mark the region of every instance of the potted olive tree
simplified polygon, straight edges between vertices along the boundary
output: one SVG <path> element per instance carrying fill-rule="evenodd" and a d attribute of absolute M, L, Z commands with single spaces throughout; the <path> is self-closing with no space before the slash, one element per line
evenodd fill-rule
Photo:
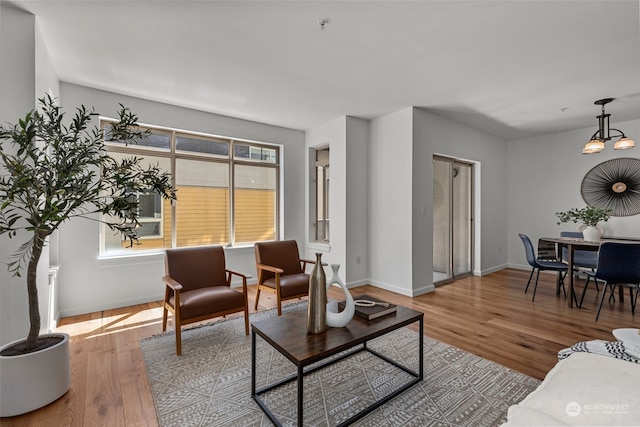
<path fill-rule="evenodd" d="M 582 230 L 584 239 L 588 241 L 600 241 L 602 233 L 602 230 L 597 226 L 600 221 L 608 221 L 613 211 L 607 209 L 588 206 L 583 208 L 573 208 L 567 211 L 561 212 L 555 212 L 559 220 L 558 224 L 559 224 L 571 221 L 575 223 L 585 224 Z"/>
<path fill-rule="evenodd" d="M 37 266 L 48 237 L 66 221 L 82 217 L 103 222 L 114 232 L 121 233 L 133 244 L 137 242 L 138 212 L 138 199 L 131 195 L 137 192 L 155 191 L 165 198 L 176 199 L 175 191 L 170 174 L 153 165 L 144 167 L 140 158 L 132 157 L 118 162 L 109 156 L 105 149 L 103 133 L 92 121 L 93 110 L 82 106 L 76 109 L 75 115 L 67 121 L 55 98 L 48 95 L 39 100 L 39 108 L 28 113 L 15 124 L 5 124 L 0 127 L 0 234 L 12 238 L 29 236 L 7 263 L 9 272 L 20 277 L 25 272 L 30 326 L 26 339 L 7 344 L 0 349 L 0 372 L 1 376 L 0 403 L 0 416 L 12 416 L 31 411 L 52 402 L 68 390 L 70 383 L 68 337 L 64 334 L 40 334 L 41 325 L 37 291 Z M 148 135 L 137 126 L 138 118 L 127 108 L 120 105 L 118 121 L 113 123 L 109 131 L 110 140 L 127 143 L 135 143 Z M 47 363 L 51 360 L 60 365 L 52 366 Z M 56 383 L 50 386 L 46 384 L 49 380 Z"/>

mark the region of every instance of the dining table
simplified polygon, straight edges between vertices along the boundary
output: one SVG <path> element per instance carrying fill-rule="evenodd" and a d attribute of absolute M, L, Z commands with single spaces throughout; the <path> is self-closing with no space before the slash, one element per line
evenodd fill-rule
<path fill-rule="evenodd" d="M 569 307 L 573 307 L 574 299 L 577 306 L 577 300 L 574 289 L 574 275 L 573 273 L 574 263 L 573 259 L 575 250 L 598 251 L 602 242 L 617 242 L 624 243 L 637 242 L 637 240 L 633 240 L 616 238 L 603 238 L 599 241 L 588 241 L 582 238 L 570 237 L 542 237 L 540 240 L 557 244 L 558 246 L 558 253 L 562 253 L 562 249 L 563 247 L 567 248 L 567 269 L 569 277 Z"/>

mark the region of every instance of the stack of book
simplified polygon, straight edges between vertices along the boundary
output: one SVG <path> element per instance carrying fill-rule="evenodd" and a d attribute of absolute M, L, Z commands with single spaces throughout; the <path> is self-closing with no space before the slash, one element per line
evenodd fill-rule
<path fill-rule="evenodd" d="M 397 306 L 365 294 L 360 296 L 354 297 L 355 307 L 355 315 L 369 321 L 390 314 L 395 313 Z M 340 311 L 344 310 L 345 302 L 339 302 L 338 305 Z"/>

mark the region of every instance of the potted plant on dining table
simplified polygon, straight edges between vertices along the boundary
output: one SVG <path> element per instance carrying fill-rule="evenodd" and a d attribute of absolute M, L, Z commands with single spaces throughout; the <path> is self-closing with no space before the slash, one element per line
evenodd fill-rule
<path fill-rule="evenodd" d="M 592 241 L 596 242 L 600 241 L 602 234 L 602 230 L 598 227 L 598 223 L 602 221 L 607 222 L 612 214 L 612 210 L 603 208 L 600 208 L 589 206 L 582 208 L 573 208 L 567 211 L 561 212 L 555 212 L 559 220 L 558 224 L 565 223 L 571 221 L 575 223 L 580 223 L 584 225 L 582 230 L 585 241 Z"/>

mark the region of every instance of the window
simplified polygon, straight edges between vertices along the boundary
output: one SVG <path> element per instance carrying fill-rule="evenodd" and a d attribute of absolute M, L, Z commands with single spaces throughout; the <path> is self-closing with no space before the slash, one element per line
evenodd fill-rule
<path fill-rule="evenodd" d="M 271 145 L 172 130 L 148 127 L 151 131 L 150 137 L 144 141 L 128 144 L 109 141 L 109 121 L 103 120 L 101 124 L 105 134 L 105 143 L 110 156 L 117 160 L 135 156 L 143 159 L 143 165 L 154 164 L 172 173 L 177 191 L 178 200 L 173 204 L 153 192 L 132 194 L 139 202 L 139 243 L 128 248 L 129 242 L 103 224 L 101 254 L 106 255 L 127 253 L 144 250 L 217 244 L 230 246 L 277 239 L 279 184 L 279 148 Z"/>
<path fill-rule="evenodd" d="M 101 238 L 102 237 L 101 253 L 104 254 L 135 250 L 171 247 L 171 236 L 172 208 L 170 202 L 162 199 L 157 193 L 150 192 L 148 193 L 135 193 L 130 196 L 137 198 L 139 202 L 139 221 L 140 225 L 138 231 L 139 237 L 139 244 L 129 249 L 130 243 L 122 234 L 114 232 L 102 224 Z M 156 151 L 148 150 L 143 156 L 139 150 L 135 153 L 110 151 L 111 158 L 120 161 L 133 155 L 142 158 L 141 164 L 144 168 L 149 165 L 156 165 L 165 170 L 171 170 L 171 157 L 160 156 Z"/>
<path fill-rule="evenodd" d="M 235 243 L 248 243 L 257 241 L 276 240 L 277 207 L 277 178 L 276 169 L 254 165 L 237 164 L 234 169 L 234 176 L 235 234 Z"/>
<path fill-rule="evenodd" d="M 270 148 L 246 145 L 247 144 L 236 143 L 234 149 L 234 154 L 236 159 L 247 159 L 260 160 L 265 161 L 271 163 L 275 163 L 277 158 L 277 153 L 276 149 Z"/>
<path fill-rule="evenodd" d="M 316 150 L 315 168 L 316 174 L 315 178 L 316 184 L 315 192 L 316 194 L 316 241 L 321 242 L 329 242 L 329 183 L 330 179 L 329 168 L 329 148 Z"/>
<path fill-rule="evenodd" d="M 140 227 L 138 233 L 141 239 L 150 238 L 161 238 L 163 233 L 162 226 L 162 197 L 158 194 L 154 192 L 147 192 L 134 194 L 131 196 L 137 198 L 138 204 L 138 211 Z"/>

